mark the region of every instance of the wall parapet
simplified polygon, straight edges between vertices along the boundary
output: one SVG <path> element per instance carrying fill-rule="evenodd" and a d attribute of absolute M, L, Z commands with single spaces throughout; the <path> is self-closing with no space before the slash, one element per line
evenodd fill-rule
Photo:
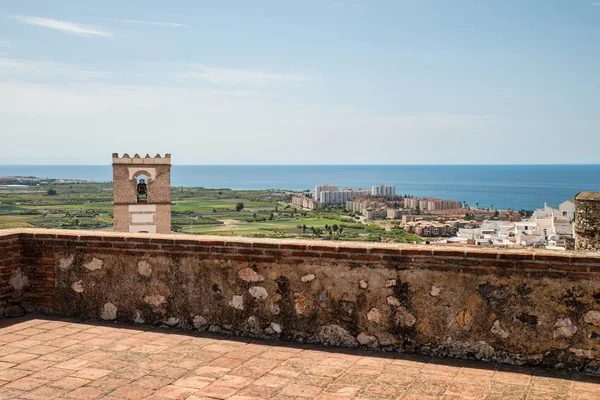
<path fill-rule="evenodd" d="M 595 253 L 480 249 L 348 242 L 262 239 L 179 235 L 145 235 L 111 232 L 18 229 L 0 231 L 0 245 L 3 249 L 0 259 L 0 301 L 17 296 L 29 311 L 198 329 L 333 345 L 413 352 L 516 363 L 593 369 L 600 365 L 600 254 Z M 6 284 L 16 273 L 21 286 L 19 292 Z"/>

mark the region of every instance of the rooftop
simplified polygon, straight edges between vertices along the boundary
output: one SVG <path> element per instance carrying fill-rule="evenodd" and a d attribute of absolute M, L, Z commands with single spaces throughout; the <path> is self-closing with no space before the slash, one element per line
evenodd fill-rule
<path fill-rule="evenodd" d="M 471 361 L 464 361 L 395 353 L 373 352 L 242 338 L 203 333 L 191 333 L 144 326 L 97 322 L 92 320 L 52 319 L 36 315 L 22 318 L 0 321 L 0 398 L 39 399 L 227 399 L 236 400 L 269 399 L 557 399 L 600 399 L 600 377 L 579 373 L 560 372 Z"/>

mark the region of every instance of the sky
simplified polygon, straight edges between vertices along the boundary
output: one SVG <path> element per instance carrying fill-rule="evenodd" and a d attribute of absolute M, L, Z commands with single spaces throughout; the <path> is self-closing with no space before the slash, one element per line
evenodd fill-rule
<path fill-rule="evenodd" d="M 0 164 L 109 165 L 112 153 L 171 153 L 175 164 L 600 164 L 600 1 L 594 0 L 181 0 L 52 0 L 0 0 Z"/>

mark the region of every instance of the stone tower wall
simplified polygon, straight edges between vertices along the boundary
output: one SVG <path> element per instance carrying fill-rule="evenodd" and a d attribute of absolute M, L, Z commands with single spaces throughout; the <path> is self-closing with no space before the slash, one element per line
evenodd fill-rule
<path fill-rule="evenodd" d="M 588 192 L 582 192 L 576 196 L 575 227 L 576 250 L 600 251 L 600 193 Z"/>
<path fill-rule="evenodd" d="M 124 232 L 171 233 L 170 169 L 171 165 L 171 156 L 167 153 L 164 158 L 157 154 L 154 158 L 147 155 L 142 159 L 137 153 L 133 158 L 126 154 L 121 157 L 114 153 L 112 159 L 113 170 L 114 226 L 115 231 Z M 147 201 L 137 201 L 137 178 L 143 174 L 147 179 Z"/>

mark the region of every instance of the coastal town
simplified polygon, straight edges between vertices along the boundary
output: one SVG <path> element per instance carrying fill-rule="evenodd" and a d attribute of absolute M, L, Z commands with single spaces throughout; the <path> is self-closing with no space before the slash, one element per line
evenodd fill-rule
<path fill-rule="evenodd" d="M 546 248 L 560 250 L 572 249 L 574 245 L 574 224 L 575 200 L 566 200 L 556 208 L 544 204 L 541 208 L 529 211 L 502 210 L 487 208 L 472 207 L 457 200 L 418 197 L 396 194 L 396 187 L 388 185 L 373 185 L 371 190 L 346 188 L 341 191 L 337 185 L 322 184 L 316 186 L 312 192 L 292 196 L 292 204 L 299 208 L 310 210 L 318 210 L 340 205 L 366 223 L 374 223 L 389 229 L 400 227 L 407 232 L 429 239 L 425 242 L 429 244 L 456 246 L 485 246 L 519 248 L 524 247 Z"/>

